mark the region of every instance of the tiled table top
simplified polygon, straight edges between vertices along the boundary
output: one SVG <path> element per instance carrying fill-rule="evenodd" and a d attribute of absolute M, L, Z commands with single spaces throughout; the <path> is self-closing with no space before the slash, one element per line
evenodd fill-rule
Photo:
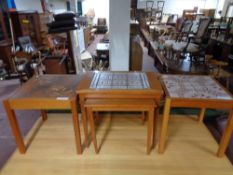
<path fill-rule="evenodd" d="M 147 76 L 145 73 L 139 72 L 126 72 L 128 73 L 120 72 L 102 72 L 100 73 L 95 73 L 91 83 L 90 88 L 99 89 L 146 89 L 150 88 L 149 85 L 148 81 Z"/>
<path fill-rule="evenodd" d="M 162 80 L 165 86 L 166 90 L 168 94 L 171 98 L 187 98 L 208 99 L 215 99 L 232 100 L 232 98 L 230 94 L 229 94 L 214 80 L 211 77 L 207 76 L 177 75 L 162 75 Z"/>

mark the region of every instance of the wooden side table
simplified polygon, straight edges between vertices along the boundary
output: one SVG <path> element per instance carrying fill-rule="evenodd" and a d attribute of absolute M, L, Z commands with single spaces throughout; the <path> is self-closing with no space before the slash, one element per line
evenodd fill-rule
<path fill-rule="evenodd" d="M 210 77 L 206 76 L 170 75 L 162 75 L 161 79 L 166 95 L 164 110 L 163 115 L 161 131 L 159 145 L 159 153 L 163 153 L 165 149 L 165 145 L 167 133 L 168 125 L 170 114 L 170 109 L 173 107 L 184 107 L 201 108 L 200 113 L 198 118 L 199 122 L 202 122 L 204 117 L 205 111 L 206 108 L 219 109 L 226 109 L 230 110 L 227 127 L 226 128 L 221 139 L 221 140 L 217 155 L 218 157 L 222 157 L 224 154 L 230 138 L 233 128 L 233 98 L 231 94 L 226 90 L 216 81 Z"/>
<path fill-rule="evenodd" d="M 27 110 L 36 109 L 41 110 L 42 118 L 44 122 L 47 118 L 45 110 L 55 109 L 58 110 L 70 109 L 72 113 L 73 123 L 76 145 L 77 153 L 80 154 L 82 153 L 80 130 L 77 108 L 76 96 L 75 91 L 76 87 L 79 83 L 81 76 L 75 75 L 42 75 L 38 77 L 35 76 L 16 90 L 14 94 L 3 102 L 5 107 L 13 134 L 20 153 L 24 154 L 26 151 L 26 146 L 25 146 L 15 114 L 14 110 Z"/>
<path fill-rule="evenodd" d="M 160 104 L 160 99 L 164 92 L 163 91 L 158 79 L 159 75 L 156 74 L 152 72 L 145 72 L 146 75 L 148 80 L 149 86 L 149 88 L 145 89 L 115 89 L 105 89 L 91 88 L 91 83 L 94 76 L 103 73 L 100 71 L 101 72 L 95 71 L 97 72 L 88 72 L 84 74 L 82 79 L 78 87 L 77 88 L 76 92 L 79 96 L 80 103 L 83 120 L 86 125 L 87 123 L 87 116 L 85 108 L 85 104 L 86 100 L 93 99 L 99 100 L 104 99 L 110 99 L 115 100 L 113 99 L 127 100 L 131 99 L 132 100 L 141 101 L 143 104 L 143 99 L 152 100 L 154 100 L 155 104 L 158 109 Z M 86 126 L 85 128 L 84 127 L 85 131 L 86 144 L 88 144 L 88 131 Z M 112 73 L 118 73 L 116 72 L 109 72 Z M 103 72 L 106 73 L 110 73 L 108 72 Z M 126 73 L 130 73 L 128 72 L 123 72 Z M 141 73 L 139 72 L 134 72 L 137 73 Z"/>

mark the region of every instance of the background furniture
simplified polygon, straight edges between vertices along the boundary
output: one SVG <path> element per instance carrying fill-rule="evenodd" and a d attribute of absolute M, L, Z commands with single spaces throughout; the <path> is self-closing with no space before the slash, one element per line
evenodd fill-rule
<path fill-rule="evenodd" d="M 68 66 L 67 55 L 57 55 L 53 56 L 45 56 L 47 57 L 43 60 L 43 64 L 45 67 L 45 73 L 48 74 L 68 74 L 69 72 Z"/>
<path fill-rule="evenodd" d="M 86 27 L 85 29 L 84 27 L 84 36 L 85 48 L 86 48 L 91 44 L 92 38 L 91 28 L 90 27 Z"/>
<path fill-rule="evenodd" d="M 6 65 L 5 67 L 8 72 L 14 72 L 14 63 L 12 61 L 12 55 L 11 51 L 12 43 L 10 40 L 4 40 L 0 41 L 0 59 L 3 60 Z"/>
<path fill-rule="evenodd" d="M 170 109 L 173 107 L 186 107 L 199 108 L 201 109 L 198 117 L 198 121 L 202 123 L 204 116 L 206 108 L 223 109 L 228 109 L 229 111 L 228 123 L 221 140 L 218 151 L 217 156 L 220 157 L 224 156 L 225 151 L 229 141 L 233 128 L 233 112 L 232 108 L 233 104 L 233 99 L 232 95 L 219 85 L 215 80 L 208 76 L 193 76 L 171 75 L 162 75 L 161 79 L 166 96 L 164 109 L 163 113 L 163 117 L 159 145 L 159 153 L 163 153 L 165 149 L 165 143 L 167 135 L 168 123 L 170 115 Z"/>
<path fill-rule="evenodd" d="M 136 37 L 131 38 L 130 47 L 130 70 L 137 71 L 135 70 L 141 71 L 142 69 L 143 53 L 143 49 L 140 42 L 140 37 L 138 36 L 134 36 Z"/>
<path fill-rule="evenodd" d="M 100 62 L 100 60 L 104 62 L 103 68 L 104 67 L 108 67 L 109 65 L 109 43 L 97 43 L 96 48 L 96 55 L 97 53 L 96 57 L 97 55 L 96 60 L 96 64 L 99 64 Z"/>
<path fill-rule="evenodd" d="M 106 33 L 108 29 L 107 28 L 106 18 L 98 18 L 97 20 L 97 24 L 96 29 L 97 27 L 97 33 Z"/>
<path fill-rule="evenodd" d="M 78 115 L 76 99 L 76 95 L 74 91 L 80 80 L 81 76 L 75 75 L 44 75 L 37 77 L 34 77 L 27 82 L 16 90 L 15 93 L 3 102 L 9 121 L 16 143 L 21 154 L 24 154 L 26 151 L 26 147 L 23 141 L 15 114 L 14 110 L 29 110 L 34 109 L 41 110 L 42 118 L 44 122 L 47 118 L 45 110 L 54 109 L 59 110 L 70 109 L 72 113 L 74 127 L 74 131 L 76 144 L 76 149 L 78 154 L 82 153 L 81 139 Z"/>
<path fill-rule="evenodd" d="M 40 32 L 40 20 L 38 12 L 34 11 L 14 11 L 16 12 L 11 12 L 10 14 L 12 21 L 14 33 L 14 35 L 15 41 L 18 37 L 25 36 L 30 36 L 31 39 L 34 45 L 37 47 L 42 45 L 42 42 Z"/>

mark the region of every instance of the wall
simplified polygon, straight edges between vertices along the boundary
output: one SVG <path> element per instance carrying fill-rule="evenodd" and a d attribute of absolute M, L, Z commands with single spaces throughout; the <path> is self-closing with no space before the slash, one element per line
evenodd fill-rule
<path fill-rule="evenodd" d="M 129 32 L 130 12 L 130 0 L 110 0 L 110 23 L 109 27 L 110 47 L 110 69 L 114 71 L 128 71 L 129 69 Z"/>
<path fill-rule="evenodd" d="M 224 0 L 165 0 L 164 13 L 168 13 L 177 14 L 181 16 L 184 9 L 193 9 L 193 7 L 197 6 L 199 9 L 208 8 L 208 9 L 213 8 L 215 9 L 218 1 L 220 2 L 221 1 L 220 5 L 224 6 L 223 5 Z M 146 6 L 146 0 L 138 0 L 138 8 L 145 8 Z M 154 0 L 154 6 L 156 6 L 156 0 Z"/>
<path fill-rule="evenodd" d="M 35 10 L 39 12 L 43 12 L 41 4 L 41 1 L 39 0 L 15 0 L 16 9 L 20 11 L 25 10 Z"/>
<path fill-rule="evenodd" d="M 67 11 L 66 1 L 64 0 L 48 0 L 48 2 L 51 6 L 52 5 L 50 9 L 56 14 L 57 13 L 61 13 Z"/>
<path fill-rule="evenodd" d="M 86 0 L 82 2 L 83 14 L 84 16 L 88 11 L 90 9 L 94 9 L 95 13 L 95 16 L 93 20 L 93 24 L 96 24 L 97 22 L 97 18 L 106 18 L 107 23 L 109 26 L 109 0 Z"/>
<path fill-rule="evenodd" d="M 223 9 L 222 16 L 225 16 L 226 14 L 227 8 L 229 4 L 229 3 L 233 3 L 233 0 L 225 0 L 224 6 Z"/>

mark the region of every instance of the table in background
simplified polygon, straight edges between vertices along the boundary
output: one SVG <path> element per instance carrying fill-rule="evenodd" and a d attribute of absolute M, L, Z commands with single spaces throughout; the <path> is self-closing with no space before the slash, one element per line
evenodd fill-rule
<path fill-rule="evenodd" d="M 201 108 L 198 120 L 200 122 L 203 120 L 205 111 L 206 108 L 223 109 L 228 109 L 230 110 L 228 122 L 227 126 L 223 134 L 218 151 L 217 155 L 220 157 L 224 155 L 227 146 L 233 129 L 233 100 L 232 95 L 228 92 L 215 80 L 208 76 L 169 75 L 162 75 L 161 79 L 166 95 L 166 97 L 163 115 L 161 132 L 159 144 L 159 153 L 164 153 L 165 143 L 167 133 L 170 110 L 171 107 L 184 107 Z"/>
<path fill-rule="evenodd" d="M 42 119 L 45 121 L 47 118 L 46 112 L 43 110 L 48 110 L 52 109 L 57 110 L 71 109 L 73 120 L 76 144 L 77 153 L 80 154 L 82 153 L 81 141 L 79 121 L 78 116 L 75 90 L 80 80 L 80 76 L 76 75 L 42 75 L 37 77 L 35 76 L 16 90 L 14 94 L 4 101 L 4 106 L 7 113 L 10 125 L 13 133 L 15 137 L 16 143 L 21 154 L 26 152 L 26 146 L 25 146 L 15 114 L 15 110 L 35 110 L 33 109 L 41 110 Z"/>
<path fill-rule="evenodd" d="M 91 88 L 91 83 L 94 76 L 94 75 L 103 73 L 103 72 L 86 72 L 88 73 L 84 74 L 82 79 L 79 84 L 76 91 L 79 96 L 80 103 L 82 115 L 84 123 L 86 123 L 86 117 L 87 119 L 86 112 L 84 106 L 86 98 L 87 99 L 130 99 L 141 100 L 143 104 L 143 99 L 153 99 L 158 107 L 160 103 L 160 99 L 163 94 L 163 91 L 158 78 L 160 76 L 152 72 L 146 72 L 145 74 L 148 80 L 149 86 L 149 88 L 145 89 L 110 89 L 104 88 L 100 89 L 96 88 Z M 87 127 L 85 127 L 86 131 L 85 132 L 85 138 L 88 138 L 88 134 Z M 105 72 L 104 73 L 108 73 L 109 72 Z M 138 73 L 140 72 L 136 72 L 134 73 Z M 87 141 L 86 139 L 86 143 L 87 145 Z M 123 72 L 126 73 L 128 72 Z"/>

